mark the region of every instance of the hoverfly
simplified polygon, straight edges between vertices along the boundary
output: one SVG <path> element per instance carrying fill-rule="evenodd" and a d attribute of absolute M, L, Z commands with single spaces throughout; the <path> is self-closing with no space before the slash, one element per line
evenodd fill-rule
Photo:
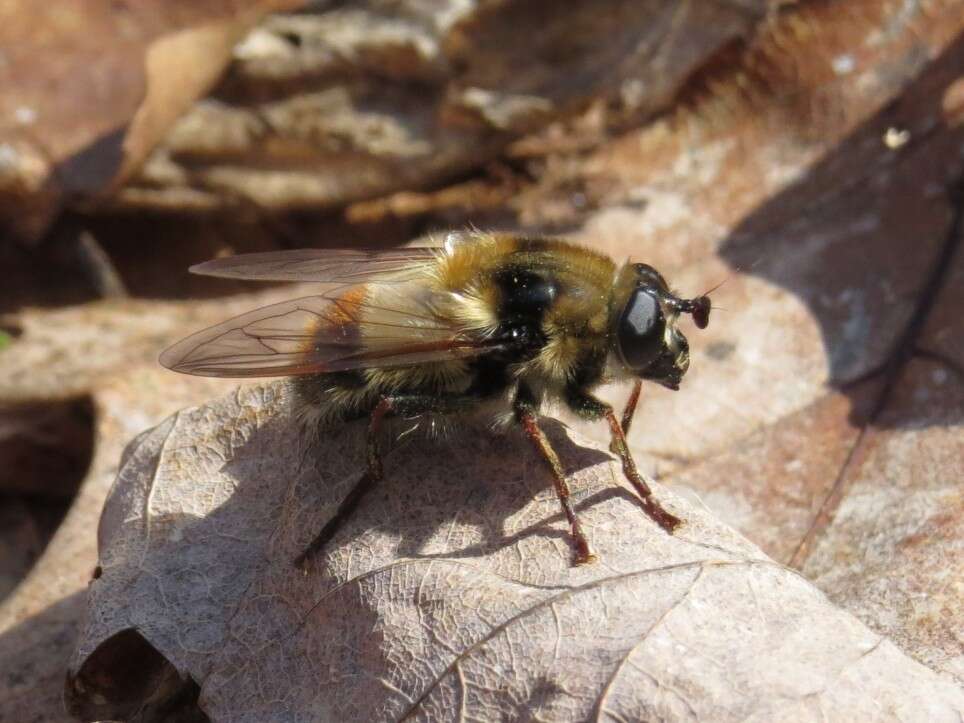
<path fill-rule="evenodd" d="M 367 416 L 367 470 L 297 563 L 305 564 L 332 539 L 339 527 L 383 474 L 378 438 L 386 416 L 458 415 L 483 410 L 514 419 L 546 464 L 571 530 L 576 565 L 592 561 L 595 557 L 570 501 L 570 492 L 561 462 L 539 425 L 538 411 L 544 401 L 560 401 L 585 420 L 605 420 L 611 433 L 612 445 L 648 516 L 670 534 L 681 521 L 661 506 L 636 468 L 625 438 L 645 379 L 676 390 L 689 365 L 688 342 L 676 326 L 681 313 L 690 314 L 699 328 L 707 326 L 711 305 L 706 295 L 687 300 L 672 293 L 661 273 L 643 263 L 616 264 L 605 255 L 561 239 L 468 231 L 449 233 L 438 246 L 386 249 L 316 249 L 257 253 L 209 261 L 190 268 L 197 274 L 245 279 L 323 282 L 331 286 L 319 294 L 263 307 L 190 336 L 166 350 L 159 359 L 165 367 L 188 374 L 223 377 L 289 376 L 294 410 L 302 420 L 318 429 Z M 592 392 L 602 381 L 633 379 L 634 388 L 621 419 Z"/>

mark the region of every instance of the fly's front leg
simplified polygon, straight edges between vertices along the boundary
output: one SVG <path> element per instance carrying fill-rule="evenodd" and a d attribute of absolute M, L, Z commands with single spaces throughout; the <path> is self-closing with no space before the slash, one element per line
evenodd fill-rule
<path fill-rule="evenodd" d="M 427 412 L 448 413 L 462 410 L 476 400 L 470 397 L 435 397 L 424 395 L 396 395 L 383 397 L 371 412 L 367 438 L 367 470 L 338 507 L 337 511 L 308 546 L 295 560 L 296 565 L 306 571 L 313 557 L 322 550 L 359 506 L 362 500 L 383 477 L 383 468 L 378 439 L 385 417 L 391 414 L 406 416 L 416 416 Z"/>
<path fill-rule="evenodd" d="M 623 436 L 628 435 L 640 396 L 642 381 L 637 379 L 634 383 L 631 393 L 628 399 L 622 415 L 622 425 Z"/>
<path fill-rule="evenodd" d="M 542 458 L 547 464 L 551 473 L 558 498 L 569 523 L 576 553 L 575 560 L 576 565 L 592 562 L 596 559 L 592 552 L 587 539 L 570 501 L 570 490 L 565 478 L 565 474 L 559 459 L 551 444 L 538 424 L 534 399 L 527 388 L 520 386 L 517 392 L 514 407 L 515 415 L 527 437 L 534 445 Z"/>
<path fill-rule="evenodd" d="M 625 476 L 633 486 L 637 492 L 645 512 L 668 533 L 672 533 L 682 521 L 662 507 L 652 494 L 651 488 L 639 473 L 627 443 L 624 430 L 628 428 L 627 415 L 630 421 L 638 398 L 637 387 L 630 399 L 632 410 L 628 406 L 621 425 L 611 406 L 597 399 L 583 390 L 573 389 L 568 391 L 566 400 L 571 409 L 584 419 L 591 420 L 605 419 L 610 427 L 611 439 L 610 449 L 620 458 Z"/>
<path fill-rule="evenodd" d="M 637 379 L 634 384 L 629 397 L 624 408 L 621 425 L 624 436 L 628 434 L 636 409 L 640 396 L 642 381 Z M 618 454 L 617 445 L 613 437 L 609 448 L 614 454 Z"/>
<path fill-rule="evenodd" d="M 651 489 L 639 473 L 625 437 L 623 430 L 612 409 L 608 408 L 605 415 L 610 427 L 613 445 L 622 462 L 624 474 L 633 485 L 641 499 L 644 509 L 648 515 L 668 533 L 672 533 L 682 521 L 664 509 L 652 494 Z"/>

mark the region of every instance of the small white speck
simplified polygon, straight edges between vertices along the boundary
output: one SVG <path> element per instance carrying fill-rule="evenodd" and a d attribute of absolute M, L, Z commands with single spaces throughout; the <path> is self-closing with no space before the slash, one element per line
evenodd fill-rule
<path fill-rule="evenodd" d="M 841 291 L 838 295 L 837 299 L 839 304 L 847 304 L 855 297 L 855 292 L 853 288 L 848 288 Z"/>
<path fill-rule="evenodd" d="M 632 79 L 623 83 L 620 89 L 621 98 L 624 104 L 631 108 L 638 106 L 643 102 L 646 96 L 647 88 L 645 83 L 639 79 Z"/>
<path fill-rule="evenodd" d="M 855 67 L 855 62 L 853 56 L 848 54 L 843 54 L 835 57 L 832 62 L 832 70 L 838 75 L 846 75 L 852 72 Z"/>
<path fill-rule="evenodd" d="M 37 120 L 37 114 L 35 110 L 26 106 L 20 106 L 14 110 L 14 116 L 17 122 L 23 125 L 31 125 Z"/>
<path fill-rule="evenodd" d="M 16 166 L 19 158 L 19 153 L 14 147 L 3 142 L 0 146 L 0 168 L 11 168 Z"/>
<path fill-rule="evenodd" d="M 871 214 L 863 217 L 851 224 L 849 228 L 854 234 L 862 234 L 876 231 L 880 226 L 880 220 L 878 216 Z"/>
<path fill-rule="evenodd" d="M 905 129 L 899 129 L 895 127 L 888 128 L 883 137 L 883 141 L 886 147 L 892 150 L 896 150 L 906 144 L 910 138 L 910 132 Z"/>
<path fill-rule="evenodd" d="M 266 58 L 282 58 L 293 55 L 293 49 L 290 43 L 273 33 L 263 29 L 256 29 L 234 47 L 234 55 L 237 60 L 244 61 L 254 61 Z"/>
<path fill-rule="evenodd" d="M 793 459 L 785 464 L 784 467 L 785 471 L 791 473 L 796 473 L 802 470 L 804 466 L 802 461 L 798 459 Z"/>
<path fill-rule="evenodd" d="M 946 383 L 948 379 L 949 375 L 946 369 L 941 368 L 937 368 L 932 371 L 931 377 L 933 382 L 938 385 L 942 385 Z"/>

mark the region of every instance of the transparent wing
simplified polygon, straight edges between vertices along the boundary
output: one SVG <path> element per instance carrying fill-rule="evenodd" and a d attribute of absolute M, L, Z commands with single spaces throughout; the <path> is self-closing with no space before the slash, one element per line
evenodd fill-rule
<path fill-rule="evenodd" d="M 471 357 L 505 348 L 506 343 L 495 339 L 475 338 L 459 329 L 438 310 L 447 300 L 421 292 L 422 296 L 413 295 L 410 290 L 383 286 L 374 294 L 371 287 L 354 287 L 339 295 L 311 296 L 262 307 L 192 335 L 164 351 L 158 361 L 173 371 L 202 376 L 229 377 L 285 376 L 364 368 L 401 366 Z"/>
<path fill-rule="evenodd" d="M 418 247 L 412 248 L 369 249 L 362 248 L 344 249 L 305 249 L 246 254 L 207 261 L 189 268 L 192 273 L 211 276 L 254 280 L 347 283 L 353 284 L 376 281 L 386 283 L 405 281 L 424 271 L 426 264 L 433 262 L 439 252 L 438 248 Z"/>

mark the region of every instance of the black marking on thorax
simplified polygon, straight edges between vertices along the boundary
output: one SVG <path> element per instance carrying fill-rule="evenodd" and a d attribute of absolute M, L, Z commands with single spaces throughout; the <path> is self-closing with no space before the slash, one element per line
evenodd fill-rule
<path fill-rule="evenodd" d="M 559 293 L 558 283 L 552 279 L 515 265 L 495 270 L 491 276 L 491 281 L 498 290 L 498 300 L 497 313 L 500 323 L 493 336 L 503 342 L 503 348 L 479 357 L 471 362 L 470 366 L 474 377 L 469 393 L 482 398 L 494 396 L 508 389 L 514 382 L 509 370 L 510 365 L 527 361 L 537 356 L 548 340 L 543 328 L 545 314 L 555 301 Z"/>
<path fill-rule="evenodd" d="M 526 321 L 540 323 L 547 309 L 549 309 L 559 294 L 559 289 L 556 281 L 518 266 L 509 266 L 493 272 L 492 278 L 500 293 L 499 315 L 500 319 Z"/>
<path fill-rule="evenodd" d="M 558 283 L 552 279 L 518 266 L 508 266 L 494 272 L 491 279 L 499 291 L 498 316 L 500 323 L 495 335 L 505 341 L 505 350 L 497 353 L 506 363 L 516 363 L 528 360 L 536 356 L 548 340 L 542 325 L 547 311 L 555 301 L 559 293 Z"/>

